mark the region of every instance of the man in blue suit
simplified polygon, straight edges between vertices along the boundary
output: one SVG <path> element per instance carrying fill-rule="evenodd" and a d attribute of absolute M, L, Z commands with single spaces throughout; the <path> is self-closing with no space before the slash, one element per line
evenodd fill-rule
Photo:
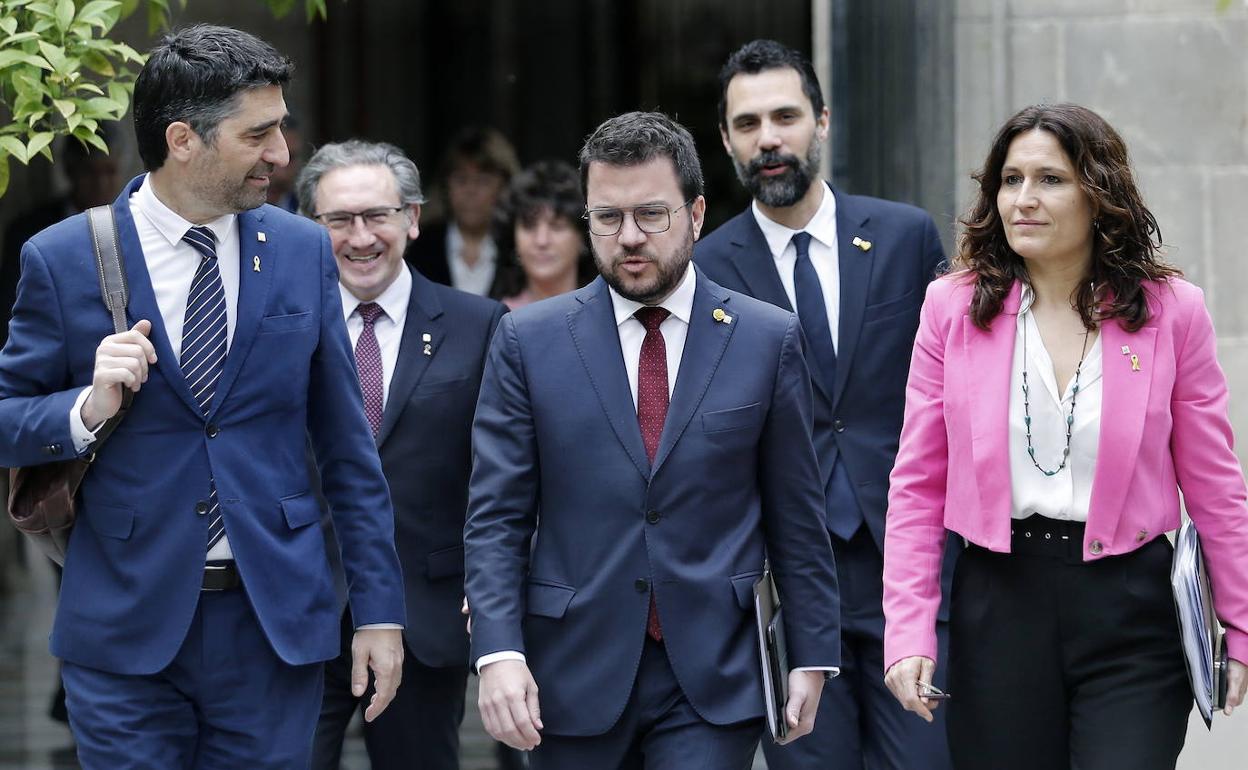
<path fill-rule="evenodd" d="M 751 593 L 769 556 L 784 606 L 791 676 L 787 717 L 794 738 L 809 732 L 825 678 L 839 663 L 838 605 L 833 557 L 822 519 L 822 499 L 810 429 L 811 391 L 795 315 L 717 286 L 689 264 L 705 211 L 701 168 L 687 130 L 659 113 L 629 113 L 606 121 L 588 139 L 580 155 L 592 246 L 601 277 L 582 289 L 505 315 L 489 354 L 474 426 L 474 467 L 465 537 L 468 599 L 472 608 L 472 657 L 481 675 L 480 708 L 487 731 L 516 748 L 533 749 L 533 768 L 749 768 L 765 712 Z"/>
<path fill-rule="evenodd" d="M 70 540 L 50 649 L 63 660 L 68 709 L 81 763 L 87 770 L 127 768 L 286 768 L 307 766 L 320 701 L 323 662 L 338 655 L 340 617 L 304 453 L 310 435 L 340 541 L 355 623 L 353 687 L 362 694 L 370 667 L 378 682 L 367 719 L 384 711 L 398 684 L 402 657 L 403 589 L 387 489 L 365 414 L 343 319 L 335 263 L 324 231 L 314 223 L 263 203 L 270 173 L 289 159 L 281 128 L 290 63 L 260 39 L 228 27 L 195 26 L 167 36 L 154 48 L 136 83 L 133 101 L 138 148 L 149 173 L 130 182 L 112 208 L 129 286 L 129 331 L 116 335 L 103 303 L 86 218 L 76 215 L 33 237 L 22 250 L 23 270 L 8 343 L 0 355 L 0 435 L 0 466 L 27 466 L 93 450 L 95 430 L 120 407 L 122 387 L 134 391 L 133 405 L 95 460 L 81 487 L 79 518 Z"/>
<path fill-rule="evenodd" d="M 939 770 L 949 766 L 944 727 L 909 719 L 883 684 L 882 555 L 888 482 L 898 445 L 909 361 L 925 289 L 944 257 L 932 218 L 916 207 L 838 192 L 819 178 L 820 149 L 827 137 L 829 114 L 813 69 L 804 55 L 770 40 L 750 42 L 732 55 L 721 71 L 720 129 L 723 143 L 754 203 L 699 243 L 694 259 L 710 278 L 726 286 L 798 313 L 805 334 L 815 395 L 814 434 L 825 498 L 826 523 L 836 556 L 842 607 L 842 674 L 827 687 L 815 734 L 794 746 L 764 746 L 772 770 L 892 768 Z"/>
<path fill-rule="evenodd" d="M 471 459 L 470 433 L 486 352 L 505 307 L 499 303 L 434 283 L 409 267 L 402 258 L 410 240 L 417 238 L 422 199 L 419 169 L 396 146 L 353 141 L 325 145 L 306 163 L 297 183 L 303 211 L 327 227 L 339 269 L 343 310 L 356 355 L 361 389 L 394 505 L 396 543 L 403 570 L 407 609 L 402 686 L 384 715 L 364 726 L 365 743 L 373 770 L 410 769 L 416 756 L 423 770 L 458 770 L 459 728 L 463 717 L 468 666 L 468 638 L 460 611 L 463 595 L 463 533 Z M 326 664 L 325 688 L 313 759 L 315 770 L 338 770 L 344 734 L 353 713 L 368 702 L 350 691 L 353 650 L 346 644 L 338 658 Z"/>

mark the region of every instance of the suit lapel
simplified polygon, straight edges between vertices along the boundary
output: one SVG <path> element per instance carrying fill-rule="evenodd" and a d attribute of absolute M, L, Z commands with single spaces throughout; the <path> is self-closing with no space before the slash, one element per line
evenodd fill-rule
<path fill-rule="evenodd" d="M 1152 381 L 1157 326 L 1146 326 L 1133 333 L 1126 332 L 1116 320 L 1101 325 L 1102 373 L 1102 402 L 1097 461 L 1089 507 L 1106 521 L 1116 520 L 1126 495 L 1142 438 Z M 1140 371 L 1132 370 L 1131 354 L 1138 357 Z M 1124 346 L 1130 351 L 1126 354 L 1122 353 Z"/>
<path fill-rule="evenodd" d="M 650 465 L 646 455 L 636 411 L 624 363 L 613 308 L 605 281 L 598 278 L 574 294 L 581 305 L 568 313 L 567 321 L 572 338 L 596 394 L 613 430 L 641 475 L 648 479 L 650 475 Z"/>
<path fill-rule="evenodd" d="M 971 412 L 973 469 L 979 485 L 985 510 L 997 510 L 1002 503 L 1008 508 L 1010 496 L 1008 437 L 1009 433 L 1009 401 L 1018 315 L 1021 297 L 1021 284 L 1016 282 L 1003 304 L 1001 313 L 994 319 L 986 332 L 977 328 L 968 314 L 963 316 L 962 351 L 966 366 L 960 368 L 965 379 L 963 384 L 971 395 L 967 403 Z"/>
<path fill-rule="evenodd" d="M 438 354 L 446 334 L 442 321 L 443 309 L 431 282 L 415 271 L 411 270 L 413 280 L 408 308 L 394 372 L 392 376 L 377 440 L 378 446 L 382 445 L 389 435 L 406 405 L 411 392 L 421 380 L 434 356 Z M 424 334 L 430 334 L 430 355 L 424 355 Z"/>
<path fill-rule="evenodd" d="M 839 311 L 836 380 L 834 391 L 833 411 L 836 407 L 847 383 L 860 335 L 874 261 L 874 251 L 864 251 L 853 244 L 854 237 L 859 237 L 867 241 L 876 241 L 869 224 L 869 216 L 859 210 L 850 196 L 836 195 L 836 225 L 838 248 L 839 286 Z"/>
<path fill-rule="evenodd" d="M 712 313 L 717 308 L 728 309 L 729 296 L 726 291 L 713 284 L 698 270 L 690 322 L 676 382 L 653 467 L 652 477 L 660 468 L 685 429 L 702 400 L 713 377 L 737 322 L 725 323 L 714 320 Z"/>
<path fill-rule="evenodd" d="M 156 350 L 158 361 L 156 367 L 172 389 L 197 417 L 203 418 L 203 414 L 188 387 L 180 367 L 178 351 L 172 349 L 147 268 L 146 261 L 130 209 L 129 199 L 140 187 L 144 177 L 140 176 L 132 181 L 113 205 L 119 236 L 119 246 L 124 262 L 129 293 L 128 314 L 131 323 L 147 318 L 152 324 L 150 338 Z"/>
<path fill-rule="evenodd" d="M 239 237 L 239 286 L 235 328 L 220 380 L 213 399 L 209 417 L 218 412 L 236 379 L 257 333 L 266 303 L 267 295 L 277 268 L 274 243 L 277 239 L 273 233 L 267 233 L 263 241 L 256 235 L 262 226 L 265 212 L 263 207 L 240 213 L 237 218 Z M 258 272 L 255 267 L 257 257 L 261 268 Z"/>

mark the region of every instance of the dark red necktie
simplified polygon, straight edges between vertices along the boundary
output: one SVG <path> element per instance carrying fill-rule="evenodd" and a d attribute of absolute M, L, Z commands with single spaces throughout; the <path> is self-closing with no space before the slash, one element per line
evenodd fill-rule
<path fill-rule="evenodd" d="M 356 311 L 363 321 L 363 328 L 356 342 L 355 351 L 358 374 L 364 402 L 364 409 L 374 437 L 378 435 L 383 413 L 384 387 L 383 368 L 381 353 L 374 329 L 375 322 L 385 311 L 376 303 L 369 302 L 358 305 Z"/>
<path fill-rule="evenodd" d="M 660 325 L 671 314 L 668 310 L 658 307 L 643 307 L 634 314 L 647 331 L 641 347 L 638 370 L 637 407 L 638 417 L 644 445 L 650 464 L 654 462 L 665 422 L 669 403 L 669 389 L 666 348 Z M 659 620 L 652 585 L 647 626 L 647 634 L 657 641 L 662 641 L 662 630 Z"/>

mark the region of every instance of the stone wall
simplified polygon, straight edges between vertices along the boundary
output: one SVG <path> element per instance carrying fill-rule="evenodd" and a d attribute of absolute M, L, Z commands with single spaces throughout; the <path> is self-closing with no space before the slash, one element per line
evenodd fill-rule
<path fill-rule="evenodd" d="M 1168 257 L 1204 290 L 1219 336 L 1219 357 L 1230 381 L 1232 422 L 1243 446 L 1248 446 L 1248 43 L 1248 1 L 1236 0 L 1224 11 L 1217 11 L 1218 0 L 956 0 L 956 100 L 955 157 L 958 209 L 965 212 L 972 189 L 968 174 L 982 162 L 994 131 L 1014 111 L 1031 103 L 1072 101 L 1095 109 L 1116 127 L 1128 143 L 1147 201 L 1161 225 Z M 1215 722 L 1215 733 L 1192 729 L 1180 768 L 1238 767 L 1226 757 L 1248 755 L 1248 733 Z"/>

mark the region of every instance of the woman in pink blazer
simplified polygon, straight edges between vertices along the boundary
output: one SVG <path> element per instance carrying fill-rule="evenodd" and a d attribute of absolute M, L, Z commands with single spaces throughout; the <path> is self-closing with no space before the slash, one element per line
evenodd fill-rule
<path fill-rule="evenodd" d="M 1248 657 L 1248 496 L 1227 418 L 1227 384 L 1215 356 L 1216 338 L 1200 291 L 1160 258 L 1160 233 L 1137 188 L 1121 137 L 1094 112 L 1072 105 L 1026 107 L 1000 128 L 978 180 L 979 199 L 965 220 L 954 271 L 929 286 L 909 373 L 904 429 L 890 487 L 884 574 L 886 682 L 903 706 L 929 720 L 938 701 L 927 686 L 936 667 L 936 621 L 942 548 L 948 530 L 967 539 L 952 585 L 949 657 L 949 740 L 957 769 L 1173 768 L 1182 747 L 1191 703 L 1169 583 L 1170 545 L 1164 534 L 1180 525 L 1179 491 L 1202 539 L 1232 664 L 1227 713 L 1243 699 Z"/>

